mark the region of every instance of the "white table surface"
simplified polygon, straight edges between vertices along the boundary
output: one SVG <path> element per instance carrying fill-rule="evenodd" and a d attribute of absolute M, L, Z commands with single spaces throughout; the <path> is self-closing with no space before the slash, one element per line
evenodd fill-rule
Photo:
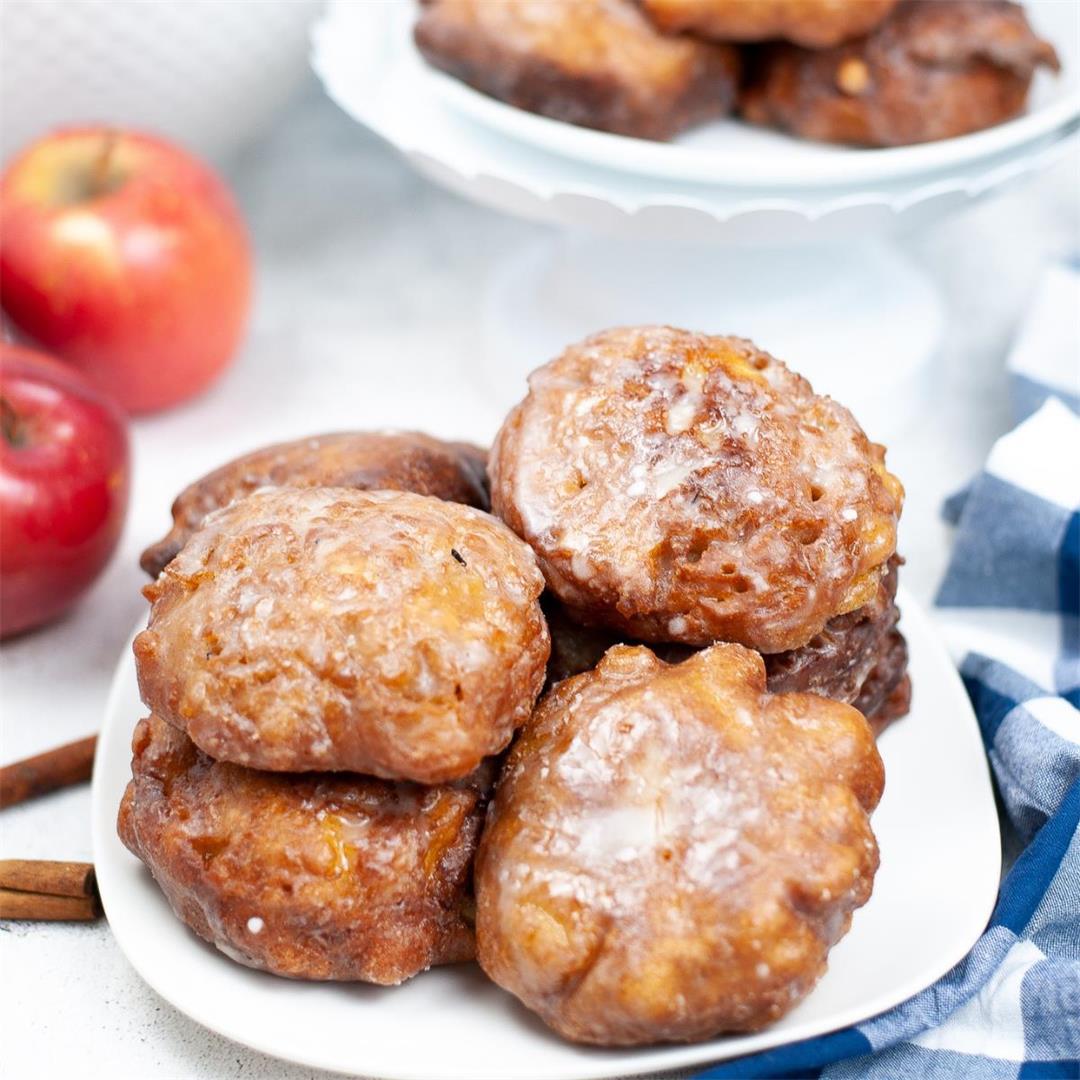
<path fill-rule="evenodd" d="M 501 418 L 496 407 L 477 393 L 468 366 L 485 274 L 494 260 L 537 235 L 538 229 L 464 203 L 416 177 L 388 148 L 359 130 L 311 87 L 284 116 L 273 136 L 234 165 L 231 176 L 252 227 L 258 256 L 258 295 L 251 335 L 238 363 L 209 395 L 181 409 L 133 425 L 135 468 L 131 510 L 120 549 L 102 579 L 67 620 L 0 649 L 1 759 L 8 762 L 95 731 L 118 654 L 144 609 L 137 553 L 165 529 L 170 499 L 183 484 L 238 452 L 263 443 L 341 427 L 402 426 L 481 441 L 494 433 Z M 901 242 L 901 247 L 933 276 L 949 305 L 949 328 L 937 369 L 937 392 L 931 405 L 889 449 L 889 463 L 909 491 L 901 538 L 907 586 L 929 604 L 947 557 L 948 534 L 938 517 L 939 502 L 976 472 L 993 440 L 1011 426 L 1002 361 L 1043 261 L 1078 245 L 1075 157 L 1029 184 Z M 259 1055 L 201 1029 L 158 998 L 133 972 L 102 921 L 92 926 L 0 923 L 0 1065 L 11 1078 L 71 1075 L 122 1077 L 321 1077 Z M 89 790 L 82 786 L 0 814 L 0 853 L 5 857 L 90 859 Z"/>

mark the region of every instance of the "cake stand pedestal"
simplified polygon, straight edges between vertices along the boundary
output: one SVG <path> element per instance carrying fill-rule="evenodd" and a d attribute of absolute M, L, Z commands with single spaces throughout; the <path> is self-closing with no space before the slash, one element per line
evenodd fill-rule
<path fill-rule="evenodd" d="M 494 266 L 483 302 L 481 361 L 475 370 L 484 392 L 500 407 L 507 407 L 524 395 L 527 374 L 571 343 L 608 326 L 659 322 L 706 332 L 748 337 L 807 377 L 818 392 L 829 394 L 848 405 L 873 438 L 886 439 L 915 414 L 929 389 L 928 374 L 944 328 L 944 305 L 928 277 L 885 242 L 781 249 L 649 244 L 565 231 L 537 241 Z"/>

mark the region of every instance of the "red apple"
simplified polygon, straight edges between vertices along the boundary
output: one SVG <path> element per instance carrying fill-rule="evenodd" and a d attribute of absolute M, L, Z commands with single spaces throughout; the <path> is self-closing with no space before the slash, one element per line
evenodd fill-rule
<path fill-rule="evenodd" d="M 147 135 L 101 128 L 62 129 L 30 146 L 7 167 L 0 182 L 0 292 L 4 309 L 17 328 L 50 352 L 74 364 L 130 412 L 149 412 L 177 403 L 206 389 L 234 357 L 249 313 L 252 274 L 250 249 L 244 224 L 228 189 L 209 167 L 174 145 Z"/>
<path fill-rule="evenodd" d="M 0 343 L 0 637 L 5 638 L 57 617 L 94 581 L 116 547 L 125 516 L 129 486 L 129 454 L 125 419 L 119 407 L 69 366 L 27 348 Z"/>

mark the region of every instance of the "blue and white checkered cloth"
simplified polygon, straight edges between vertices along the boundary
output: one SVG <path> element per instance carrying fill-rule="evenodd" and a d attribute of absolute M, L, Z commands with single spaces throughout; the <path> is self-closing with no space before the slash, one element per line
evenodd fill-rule
<path fill-rule="evenodd" d="M 1080 359 L 1077 355 L 1077 320 L 1080 315 L 1080 273 L 1075 265 L 1051 268 L 1008 360 L 1019 426 L 996 443 L 980 477 L 946 505 L 946 516 L 958 526 L 953 556 L 937 598 L 937 615 L 973 701 L 1000 796 L 1007 869 L 990 925 L 967 957 L 935 984 L 893 1010 L 849 1029 L 719 1065 L 700 1075 L 701 1080 L 753 1077 L 823 1077 L 829 1080 L 1011 1080 L 1018 1077 L 1080 1077 L 1080 414 Z"/>

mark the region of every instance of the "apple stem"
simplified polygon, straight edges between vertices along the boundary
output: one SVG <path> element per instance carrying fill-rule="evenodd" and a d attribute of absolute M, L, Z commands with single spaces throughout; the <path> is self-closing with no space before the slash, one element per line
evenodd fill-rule
<path fill-rule="evenodd" d="M 94 197 L 103 194 L 108 190 L 110 165 L 118 139 L 118 133 L 113 129 L 109 129 L 104 136 L 101 148 L 93 166 L 90 181 L 90 196 Z"/>
<path fill-rule="evenodd" d="M 10 447 L 20 447 L 25 440 L 25 432 L 24 427 L 15 409 L 7 399 L 0 395 L 0 427 L 4 439 Z"/>

